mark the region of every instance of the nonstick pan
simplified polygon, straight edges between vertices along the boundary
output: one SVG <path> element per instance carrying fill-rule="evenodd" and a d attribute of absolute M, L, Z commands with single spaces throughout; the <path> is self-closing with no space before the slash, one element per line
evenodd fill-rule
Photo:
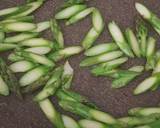
<path fill-rule="evenodd" d="M 72 89 L 77 92 L 87 97 L 96 104 L 102 110 L 110 113 L 116 117 L 121 117 L 127 115 L 127 109 L 140 106 L 157 106 L 160 102 L 160 89 L 154 92 L 150 92 L 137 96 L 132 95 L 133 90 L 139 82 L 140 82 L 145 78 L 150 75 L 150 72 L 146 73 L 142 75 L 132 82 L 126 87 L 118 90 L 111 89 L 111 79 L 104 77 L 95 77 L 90 74 L 88 69 L 80 68 L 79 65 L 80 61 L 84 58 L 83 54 L 69 58 L 71 64 L 75 71 L 75 74 Z M 19 100 L 13 93 L 8 97 L 4 97 L 0 96 L 0 128 L 53 128 L 53 127 L 40 110 L 37 104 L 32 101 L 32 95 L 26 95 L 23 101 Z M 106 24 L 113 20 L 115 20 L 120 25 L 123 30 L 127 27 L 131 27 L 135 30 L 135 19 L 138 15 L 134 7 L 136 1 L 143 3 L 160 16 L 160 0 L 90 0 L 88 3 L 89 6 L 93 6 L 99 8 L 105 20 Z M 64 33 L 65 41 L 65 45 L 67 46 L 80 44 L 81 41 L 91 26 L 91 18 L 89 17 L 73 25 L 66 27 L 63 22 L 61 22 L 62 30 Z M 59 7 L 63 4 L 64 0 L 47 0 L 47 2 L 39 9 L 35 12 L 36 22 L 48 20 L 49 18 L 53 17 Z M 21 4 L 25 2 L 24 0 L 0 0 L 0 9 L 15 6 Z M 107 25 L 106 25 L 103 33 L 95 43 L 109 42 L 111 41 L 111 37 L 107 29 Z M 144 60 L 140 59 L 130 59 L 123 67 L 124 69 L 130 66 L 144 64 Z M 45 31 L 43 36 L 49 39 L 52 39 L 52 35 L 50 31 Z M 151 31 L 151 34 L 158 39 L 157 44 L 157 48 L 160 46 L 159 37 L 154 31 Z M 0 57 L 7 58 L 8 53 L 0 53 Z M 66 113 L 59 108 L 58 106 L 57 109 L 62 113 Z M 56 100 L 53 96 L 52 101 L 57 104 Z M 79 118 L 74 115 L 67 113 L 68 114 L 76 118 Z"/>

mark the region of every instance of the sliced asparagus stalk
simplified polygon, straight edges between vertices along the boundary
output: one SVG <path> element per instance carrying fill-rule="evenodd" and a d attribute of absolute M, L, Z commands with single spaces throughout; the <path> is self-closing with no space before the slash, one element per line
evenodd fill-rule
<path fill-rule="evenodd" d="M 3 16 L 8 15 L 14 13 L 19 10 L 19 7 L 13 7 L 9 8 L 0 10 L 0 16 Z"/>
<path fill-rule="evenodd" d="M 55 108 L 49 99 L 45 99 L 45 100 L 39 102 L 39 105 L 41 109 L 49 120 L 54 125 L 58 128 L 65 128 L 64 124 L 63 123 L 61 115 L 57 112 Z"/>
<path fill-rule="evenodd" d="M 5 38 L 5 34 L 1 29 L 0 31 L 0 43 L 3 43 Z"/>
<path fill-rule="evenodd" d="M 12 54 L 9 54 L 8 59 L 9 60 L 13 62 L 20 61 L 24 60 L 24 57 L 19 56 L 14 53 L 10 53 Z"/>
<path fill-rule="evenodd" d="M 156 84 L 159 82 L 159 73 L 156 74 L 146 79 L 141 83 L 140 83 L 136 89 L 134 90 L 134 94 L 137 95 L 142 93 L 145 92 L 151 88 Z"/>
<path fill-rule="evenodd" d="M 155 121 L 152 123 L 142 126 L 136 127 L 137 128 L 159 128 L 160 124 L 160 120 L 156 120 L 158 121 Z"/>
<path fill-rule="evenodd" d="M 31 31 L 35 29 L 36 29 L 36 25 L 32 23 L 24 22 L 12 22 L 14 23 L 9 23 L 3 24 L 2 29 L 6 32 L 26 32 Z"/>
<path fill-rule="evenodd" d="M 31 38 L 33 39 L 29 39 L 21 42 L 20 45 L 22 46 L 35 47 L 43 46 L 47 46 L 52 48 L 53 47 L 53 43 L 51 41 L 41 38 Z"/>
<path fill-rule="evenodd" d="M 109 52 L 114 51 L 118 49 L 118 46 L 114 43 L 104 43 L 102 44 L 101 44 L 94 46 L 91 48 L 86 50 L 84 54 L 87 56 L 92 56 L 99 55 L 100 54 Z"/>
<path fill-rule="evenodd" d="M 4 42 L 7 43 L 16 43 L 26 40 L 33 38 L 39 35 L 37 34 L 39 33 L 20 33 L 20 34 L 10 37 L 5 38 Z"/>
<path fill-rule="evenodd" d="M 160 58 L 156 65 L 154 69 L 153 74 L 159 73 L 160 71 Z"/>
<path fill-rule="evenodd" d="M 146 25 L 142 19 L 139 19 L 137 22 L 136 26 L 137 36 L 138 40 L 140 44 L 139 43 L 141 51 L 141 55 L 144 57 L 146 57 L 147 43 L 148 30 L 146 26 Z"/>
<path fill-rule="evenodd" d="M 58 48 L 64 48 L 64 42 L 63 33 L 61 31 L 60 27 L 55 19 L 51 19 L 50 22 L 50 24 L 51 30 L 56 41 L 58 43 L 56 44 Z"/>
<path fill-rule="evenodd" d="M 67 60 L 66 63 L 64 65 L 64 71 L 62 75 L 62 79 L 61 77 L 62 81 L 62 88 L 65 89 L 69 89 L 71 87 L 73 76 L 74 71 L 72 67 L 71 66 Z"/>
<path fill-rule="evenodd" d="M 16 54 L 23 57 L 28 60 L 32 62 L 41 64 L 46 66 L 53 67 L 55 66 L 54 62 L 53 62 L 45 56 L 36 54 L 30 52 L 20 51 L 21 52 L 16 52 Z"/>
<path fill-rule="evenodd" d="M 20 85 L 23 87 L 28 85 L 31 84 L 36 81 L 43 76 L 49 71 L 49 68 L 44 66 L 39 66 L 29 71 L 22 76 L 19 81 Z"/>
<path fill-rule="evenodd" d="M 134 53 L 137 57 L 141 57 L 141 52 L 139 44 L 137 39 L 133 31 L 129 28 L 127 28 L 126 31 L 126 37 Z"/>
<path fill-rule="evenodd" d="M 102 123 L 96 121 L 84 119 L 82 120 L 80 120 L 79 123 L 82 128 L 108 128 L 110 127 Z"/>
<path fill-rule="evenodd" d="M 159 61 L 160 57 L 160 50 L 157 50 L 155 54 L 155 57 L 156 61 Z"/>
<path fill-rule="evenodd" d="M 72 47 L 68 47 L 61 50 L 55 52 L 51 52 L 48 57 L 56 62 L 57 61 L 62 60 L 60 59 L 64 59 L 73 55 L 79 54 L 83 49 L 82 47 L 78 46 L 70 46 Z"/>
<path fill-rule="evenodd" d="M 76 4 L 84 4 L 85 0 L 68 0 L 66 1 L 65 1 L 64 5 L 61 7 L 64 8 L 69 7 Z"/>
<path fill-rule="evenodd" d="M 134 56 L 129 46 L 126 41 L 124 36 L 117 24 L 113 21 L 114 22 L 109 23 L 108 27 L 111 34 L 113 38 L 122 51 L 128 56 L 130 57 L 134 57 Z"/>
<path fill-rule="evenodd" d="M 79 124 L 72 118 L 68 116 L 64 115 L 62 115 L 62 118 L 65 128 L 80 128 Z"/>
<path fill-rule="evenodd" d="M 25 72 L 35 67 L 37 65 L 33 63 L 28 61 L 22 60 L 24 61 L 19 61 L 14 63 L 9 66 L 12 72 L 16 73 L 19 72 Z"/>
<path fill-rule="evenodd" d="M 73 5 L 62 10 L 55 15 L 55 18 L 58 19 L 67 19 L 73 16 L 83 10 L 86 9 L 86 5 L 80 4 L 76 4 L 78 5 Z"/>
<path fill-rule="evenodd" d="M 146 7 L 143 5 L 139 3 L 136 3 L 135 6 L 137 10 L 143 18 L 147 20 L 149 23 L 150 21 L 150 23 L 153 27 L 159 34 L 160 31 L 160 20 L 157 16 L 157 15 L 152 12 Z"/>
<path fill-rule="evenodd" d="M 145 116 L 143 117 L 148 116 L 154 114 L 160 114 L 160 108 L 158 107 L 153 107 L 147 108 L 137 107 L 139 108 L 134 108 L 129 110 L 128 113 L 133 116 Z"/>
<path fill-rule="evenodd" d="M 1 76 L 0 74 L 0 95 L 4 95 L 5 96 L 9 95 L 9 90 L 8 86 L 5 82 Z"/>
<path fill-rule="evenodd" d="M 91 57 L 89 57 L 83 60 L 80 64 L 81 67 L 91 66 L 97 64 L 112 60 L 122 56 L 124 54 L 120 51 L 112 51 L 114 52 L 105 53 L 97 56 Z"/>
<path fill-rule="evenodd" d="M 98 65 L 94 67 L 93 68 L 91 71 L 92 74 L 96 76 L 104 75 L 105 73 L 120 66 L 120 65 L 124 63 L 129 59 L 126 57 L 123 57 L 116 59 L 103 63 Z"/>
<path fill-rule="evenodd" d="M 104 21 L 102 16 L 99 10 L 95 8 L 93 11 L 92 16 L 92 22 L 95 30 L 99 33 L 101 33 L 104 28 Z"/>
<path fill-rule="evenodd" d="M 63 91 L 63 89 L 59 89 L 56 94 L 57 97 L 61 100 L 67 100 L 77 102 L 79 102 L 89 106 L 89 107 L 96 108 L 97 108 L 95 104 L 94 104 L 85 97 L 75 92 L 67 90 L 64 89 Z"/>
<path fill-rule="evenodd" d="M 37 54 L 42 55 L 44 55 L 50 52 L 51 50 L 51 48 L 50 47 L 46 47 L 42 46 L 44 47 L 40 46 L 42 47 L 37 47 L 27 48 L 23 50 L 25 51 Z"/>
<path fill-rule="evenodd" d="M 55 71 L 51 77 L 46 84 L 42 91 L 35 96 L 34 99 L 36 101 L 40 101 L 45 99 L 49 97 L 50 96 L 54 95 L 58 89 L 58 87 L 59 89 L 61 85 L 60 80 L 61 74 L 62 76 L 63 68 L 61 67 L 59 67 L 55 69 Z"/>
<path fill-rule="evenodd" d="M 4 43 L 0 43 L 0 52 L 2 52 L 14 49 L 18 46 L 15 44 L 10 44 Z"/>
<path fill-rule="evenodd" d="M 127 70 L 135 72 L 139 72 L 139 73 L 144 71 L 144 66 L 134 66 L 130 68 Z"/>
<path fill-rule="evenodd" d="M 37 28 L 31 32 L 39 32 L 37 33 L 42 32 L 46 30 L 49 29 L 50 25 L 49 21 L 42 21 L 44 22 L 37 23 Z"/>
<path fill-rule="evenodd" d="M 87 49 L 91 47 L 96 40 L 100 34 L 100 33 L 97 32 L 94 28 L 95 27 L 91 28 L 85 37 L 82 41 L 82 43 L 81 43 L 84 49 Z"/>
<path fill-rule="evenodd" d="M 85 118 L 92 119 L 108 124 L 115 124 L 116 122 L 116 121 L 112 116 L 108 114 L 95 109 L 93 109 L 80 103 L 75 102 L 71 101 L 60 101 L 59 104 L 63 109 L 79 115 Z"/>
<path fill-rule="evenodd" d="M 93 12 L 94 8 L 95 7 L 91 7 L 86 9 L 85 9 L 73 16 L 66 22 L 66 25 L 70 25 L 75 23 L 81 20 L 87 16 L 91 13 Z"/>

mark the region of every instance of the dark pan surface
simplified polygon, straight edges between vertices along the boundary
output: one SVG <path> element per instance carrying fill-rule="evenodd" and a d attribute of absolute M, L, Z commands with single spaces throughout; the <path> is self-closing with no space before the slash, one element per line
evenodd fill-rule
<path fill-rule="evenodd" d="M 160 101 L 160 94 L 159 90 L 155 92 L 151 92 L 138 96 L 133 96 L 132 92 L 136 85 L 149 75 L 149 73 L 146 73 L 139 78 L 134 81 L 130 83 L 130 85 L 122 89 L 114 90 L 110 88 L 111 83 L 111 79 L 103 77 L 94 77 L 90 75 L 88 69 L 81 69 L 79 66 L 80 61 L 85 56 L 81 55 L 70 58 L 70 62 L 75 71 L 75 75 L 73 85 L 73 90 L 82 94 L 86 96 L 91 100 L 97 104 L 102 110 L 110 113 L 117 117 L 119 117 L 127 115 L 127 109 L 138 106 L 153 106 L 157 105 Z M 49 121 L 45 117 L 38 107 L 32 100 L 32 96 L 30 95 L 25 96 L 25 100 L 23 101 L 18 100 L 14 95 L 7 97 L 0 97 L 0 128 L 53 128 Z M 135 23 L 134 20 L 137 14 L 134 7 L 135 0 L 91 0 L 91 2 L 88 2 L 89 6 L 95 6 L 100 9 L 104 17 L 106 23 L 112 20 L 114 20 L 119 23 L 122 28 L 123 29 L 127 27 L 133 27 Z M 84 20 L 72 26 L 66 27 L 62 23 L 62 27 L 65 37 L 66 46 L 73 45 L 78 45 L 87 32 L 91 26 L 91 21 L 89 17 Z M 47 20 L 55 14 L 55 10 L 63 3 L 63 0 L 49 0 L 35 13 L 37 22 Z M 138 0 L 146 5 L 160 16 L 160 0 Z M 24 3 L 24 0 L 0 0 L 0 9 L 17 5 Z M 112 41 L 106 26 L 105 30 L 96 43 L 107 42 Z M 135 64 L 143 64 L 144 62 L 143 60 L 135 59 L 130 61 L 123 67 L 126 68 Z M 48 31 L 44 33 L 47 38 L 51 39 L 51 33 Z M 159 38 L 157 34 L 153 32 L 150 33 L 155 37 Z M 7 57 L 5 52 L 5 54 L 0 53 L 0 56 Z M 56 105 L 56 99 L 53 99 L 53 101 Z M 64 113 L 63 111 L 58 108 L 60 112 Z M 160 44 L 158 39 L 159 46 Z"/>

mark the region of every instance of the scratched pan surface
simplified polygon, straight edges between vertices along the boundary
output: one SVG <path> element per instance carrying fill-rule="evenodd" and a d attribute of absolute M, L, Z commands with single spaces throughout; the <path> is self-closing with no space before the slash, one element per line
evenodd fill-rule
<path fill-rule="evenodd" d="M 85 57 L 81 54 L 70 59 L 70 62 L 75 71 L 75 75 L 73 85 L 73 90 L 82 94 L 86 96 L 91 100 L 97 104 L 102 110 L 110 113 L 117 117 L 119 117 L 127 115 L 127 109 L 138 106 L 154 106 L 160 104 L 160 94 L 159 90 L 155 92 L 151 92 L 138 96 L 133 96 L 132 92 L 136 85 L 149 75 L 151 73 L 146 73 L 132 82 L 126 87 L 122 89 L 116 90 L 111 89 L 111 79 L 103 77 L 94 77 L 90 75 L 88 69 L 81 69 L 79 66 L 80 61 Z M 32 95 L 26 95 L 24 101 L 18 100 L 13 94 L 8 97 L 0 97 L 0 128 L 54 128 L 50 123 L 45 117 L 38 107 L 32 100 Z M 114 20 L 119 23 L 123 30 L 127 27 L 132 27 L 136 24 L 134 20 L 137 14 L 134 7 L 135 0 L 91 0 L 88 3 L 89 6 L 94 6 L 98 8 L 102 13 L 106 23 L 112 20 Z M 73 45 L 78 45 L 81 41 L 91 26 L 91 21 L 89 17 L 82 21 L 66 28 L 63 23 L 61 23 L 65 38 L 66 46 Z M 48 0 L 35 14 L 37 22 L 47 20 L 55 14 L 55 10 L 63 4 L 63 0 Z M 138 0 L 145 4 L 160 16 L 160 0 Z M 24 3 L 24 0 L 0 0 L 0 9 L 15 6 Z M 107 42 L 111 41 L 111 38 L 105 26 L 105 30 L 96 43 Z M 128 67 L 135 64 L 144 64 L 144 60 L 134 59 L 124 65 L 124 69 Z M 48 31 L 44 33 L 44 37 L 51 39 L 51 33 Z M 0 53 L 0 57 L 7 58 L 7 53 L 4 54 Z M 153 32 L 150 33 L 158 39 L 159 39 L 157 34 Z M 56 105 L 57 108 L 61 113 L 67 113 L 63 111 Z M 51 100 L 56 104 L 56 99 L 54 98 Z M 157 43 L 157 47 L 160 45 L 160 43 Z M 78 118 L 73 115 L 75 118 Z"/>

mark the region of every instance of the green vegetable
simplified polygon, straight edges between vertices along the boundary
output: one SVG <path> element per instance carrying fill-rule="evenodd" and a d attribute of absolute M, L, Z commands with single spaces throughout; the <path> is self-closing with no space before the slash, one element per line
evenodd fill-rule
<path fill-rule="evenodd" d="M 139 72 L 139 73 L 144 71 L 144 66 L 134 66 L 130 68 L 127 70 L 135 72 Z"/>
<path fill-rule="evenodd" d="M 28 61 L 22 60 L 24 61 L 19 61 L 14 63 L 9 66 L 11 71 L 15 73 L 20 72 L 25 72 L 35 67 L 37 65 L 33 63 Z"/>
<path fill-rule="evenodd" d="M 39 102 L 39 105 L 41 109 L 49 120 L 54 125 L 58 128 L 65 128 L 64 124 L 63 123 L 61 115 L 57 112 L 55 108 L 49 99 L 45 99 L 45 100 Z"/>
<path fill-rule="evenodd" d="M 76 4 L 78 5 L 73 5 L 62 10 L 55 15 L 55 18 L 58 19 L 67 19 L 73 16 L 86 8 L 86 5 L 80 4 Z"/>
<path fill-rule="evenodd" d="M 51 30 L 56 41 L 58 43 L 56 44 L 58 48 L 64 48 L 64 42 L 63 33 L 61 31 L 60 27 L 55 19 L 51 19 L 50 22 L 50 24 Z"/>
<path fill-rule="evenodd" d="M 41 38 L 33 38 L 31 39 L 30 39 L 20 42 L 21 47 L 22 46 L 35 47 L 43 46 L 47 46 L 52 48 L 53 47 L 53 43 L 51 41 Z"/>
<path fill-rule="evenodd" d="M 40 55 L 29 52 L 21 51 L 20 52 L 16 52 L 16 54 L 25 58 L 25 59 L 35 63 L 38 63 L 46 66 L 53 67 L 55 66 L 54 62 L 53 62 L 45 56 L 44 55 Z"/>
<path fill-rule="evenodd" d="M 133 31 L 129 28 L 127 28 L 126 31 L 126 37 L 134 53 L 137 57 L 141 57 L 141 52 L 139 44 L 137 39 Z"/>
<path fill-rule="evenodd" d="M 63 100 L 59 102 L 59 105 L 64 109 L 71 112 L 79 115 L 83 117 L 88 119 L 92 119 L 108 124 L 115 124 L 116 122 L 116 121 L 112 116 L 108 114 L 95 109 L 93 109 L 87 106 L 80 103 L 75 102 L 71 101 L 63 101 Z"/>
<path fill-rule="evenodd" d="M 8 60 L 9 60 L 13 62 L 24 60 L 24 57 L 19 56 L 16 54 L 15 53 L 11 53 L 10 55 L 9 53 Z"/>
<path fill-rule="evenodd" d="M 32 23 L 24 22 L 12 22 L 14 23 L 9 23 L 3 24 L 2 29 L 3 31 L 8 32 L 26 32 L 31 31 L 35 29 L 36 29 L 36 25 Z"/>
<path fill-rule="evenodd" d="M 3 16 L 11 14 L 19 10 L 19 8 L 17 7 L 13 7 L 9 8 L 0 10 L 0 16 Z"/>
<path fill-rule="evenodd" d="M 24 51 L 34 53 L 36 54 L 43 55 L 48 53 L 52 50 L 51 49 L 50 47 L 46 47 L 42 46 L 40 47 L 36 47 L 28 48 L 24 49 Z"/>
<path fill-rule="evenodd" d="M 96 66 L 92 68 L 91 73 L 95 75 L 95 76 L 104 75 L 109 71 L 120 66 L 120 65 L 124 63 L 129 59 L 126 57 L 123 57 L 116 59 L 106 62 L 103 63 Z"/>
<path fill-rule="evenodd" d="M 143 18 L 149 22 L 158 33 L 160 33 L 160 20 L 157 16 L 157 15 L 152 12 L 146 7 L 143 5 L 137 2 L 135 5 L 135 6 L 137 10 Z"/>
<path fill-rule="evenodd" d="M 112 36 L 116 43 L 125 54 L 130 57 L 134 57 L 134 56 L 129 46 L 126 41 L 124 36 L 117 24 L 113 21 L 114 22 L 110 22 L 108 26 L 110 32 Z"/>
<path fill-rule="evenodd" d="M 100 33 L 97 32 L 94 28 L 95 27 L 92 27 L 82 41 L 82 43 L 81 43 L 84 49 L 87 49 L 91 47 L 96 40 L 100 34 Z"/>
<path fill-rule="evenodd" d="M 38 36 L 38 33 L 22 33 L 18 34 L 14 36 L 8 37 L 4 39 L 4 43 L 18 43 L 22 41 L 30 39 L 35 37 Z"/>
<path fill-rule="evenodd" d="M 17 45 L 15 44 L 10 44 L 4 43 L 0 43 L 0 52 L 2 52 L 10 50 L 17 48 Z"/>
<path fill-rule="evenodd" d="M 104 44 L 99 44 L 95 46 L 94 46 L 91 48 L 86 50 L 84 54 L 87 56 L 93 56 L 108 52 L 110 52 L 118 49 L 118 46 L 114 43 L 102 43 Z"/>
<path fill-rule="evenodd" d="M 58 51 L 49 53 L 48 57 L 56 62 L 57 61 L 62 60 L 60 59 L 64 59 L 73 55 L 78 54 L 83 50 L 82 47 L 78 46 L 70 46 L 72 47 L 67 47 Z"/>
<path fill-rule="evenodd" d="M 73 16 L 66 22 L 66 25 L 70 25 L 75 23 L 81 20 L 87 16 L 91 13 L 93 12 L 94 8 L 95 7 L 91 7 L 86 9 L 85 9 Z"/>
<path fill-rule="evenodd" d="M 4 95 L 5 96 L 9 95 L 9 90 L 8 86 L 5 82 L 1 76 L 0 74 L 0 95 Z"/>
<path fill-rule="evenodd" d="M 79 124 L 72 118 L 68 116 L 64 115 L 62 115 L 62 119 L 64 123 L 65 128 L 80 128 Z"/>
<path fill-rule="evenodd" d="M 37 33 L 42 32 L 46 30 L 50 27 L 50 22 L 48 21 L 42 21 L 44 22 L 37 23 L 37 28 L 31 32 L 39 32 Z"/>
<path fill-rule="evenodd" d="M 74 72 L 71 66 L 67 60 L 66 63 L 64 65 L 64 71 L 62 75 L 62 79 L 61 77 L 62 81 L 62 88 L 65 89 L 69 89 L 71 87 L 73 76 L 73 72 Z"/>
<path fill-rule="evenodd" d="M 138 19 L 140 20 L 137 20 L 136 28 L 138 41 L 140 46 L 141 51 L 141 55 L 144 57 L 146 57 L 147 43 L 148 30 L 146 26 L 146 25 L 142 19 Z"/>
<path fill-rule="evenodd" d="M 106 53 L 92 57 L 89 57 L 83 60 L 80 64 L 81 67 L 91 66 L 97 64 L 112 60 L 122 56 L 124 54 L 120 51 L 114 51 L 112 52 Z"/>
<path fill-rule="evenodd" d="M 4 32 L 0 30 L 0 43 L 3 43 L 5 38 L 5 33 Z"/>
<path fill-rule="evenodd" d="M 39 79 L 47 73 L 48 73 L 49 69 L 48 67 L 43 66 L 39 66 L 29 71 L 22 76 L 19 81 L 20 85 L 23 87 L 31 84 Z"/>

